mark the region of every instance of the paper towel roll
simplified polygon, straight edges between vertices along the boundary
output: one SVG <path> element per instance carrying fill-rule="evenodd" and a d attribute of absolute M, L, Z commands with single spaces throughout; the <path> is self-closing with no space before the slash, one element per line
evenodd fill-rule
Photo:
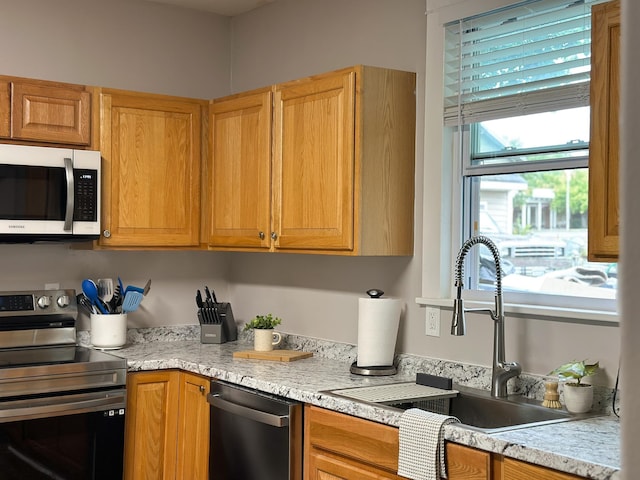
<path fill-rule="evenodd" d="M 402 304 L 399 299 L 383 298 L 359 298 L 357 367 L 378 366 L 392 366 Z"/>

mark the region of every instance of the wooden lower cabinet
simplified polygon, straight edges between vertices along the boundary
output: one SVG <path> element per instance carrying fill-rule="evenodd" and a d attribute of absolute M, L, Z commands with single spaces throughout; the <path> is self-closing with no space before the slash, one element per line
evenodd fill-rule
<path fill-rule="evenodd" d="M 582 477 L 562 472 L 520 461 L 510 458 L 500 457 L 499 461 L 500 465 L 500 476 L 493 476 L 494 480 L 530 480 L 534 479 L 539 480 L 580 480 L 584 478 Z"/>
<path fill-rule="evenodd" d="M 210 379 L 202 376 L 185 372 L 172 370 L 129 373 L 127 381 L 127 405 L 125 435 L 125 480 L 151 479 L 170 480 L 206 480 L 208 476 L 209 432 L 209 406 L 206 400 Z"/>
<path fill-rule="evenodd" d="M 398 430 L 392 427 L 312 406 L 305 406 L 304 480 L 395 480 L 402 479 L 397 474 L 398 446 Z"/>
<path fill-rule="evenodd" d="M 453 443 L 446 443 L 446 449 L 447 471 L 449 480 L 492 480 L 492 457 L 491 453 Z"/>
<path fill-rule="evenodd" d="M 401 480 L 405 477 L 397 476 L 399 446 L 398 429 L 393 427 L 313 406 L 305 406 L 304 480 Z M 449 480 L 579 480 L 583 477 L 557 471 L 477 449 L 453 443 L 447 441 L 446 446 L 447 474 Z"/>
<path fill-rule="evenodd" d="M 465 446 L 447 442 L 447 467 L 449 480 L 581 480 L 583 477 L 565 473 L 525 462 Z"/>

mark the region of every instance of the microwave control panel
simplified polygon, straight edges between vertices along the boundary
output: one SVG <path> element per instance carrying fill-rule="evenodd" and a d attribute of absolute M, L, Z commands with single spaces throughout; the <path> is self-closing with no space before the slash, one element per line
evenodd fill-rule
<path fill-rule="evenodd" d="M 74 169 L 75 190 L 74 199 L 74 210 L 73 221 L 84 221 L 95 222 L 97 219 L 97 202 L 98 188 L 97 181 L 98 173 L 96 170 L 82 169 Z"/>

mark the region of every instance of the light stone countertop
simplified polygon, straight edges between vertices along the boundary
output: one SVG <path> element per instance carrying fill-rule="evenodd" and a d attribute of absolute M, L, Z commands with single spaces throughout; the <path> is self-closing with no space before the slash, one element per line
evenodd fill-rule
<path fill-rule="evenodd" d="M 241 341 L 222 344 L 201 344 L 199 340 L 194 340 L 194 330 L 178 336 L 153 328 L 153 333 L 129 331 L 129 344 L 123 348 L 108 352 L 127 359 L 129 371 L 177 368 L 221 380 L 397 427 L 401 416 L 398 411 L 333 396 L 321 392 L 334 389 L 415 381 L 415 371 L 399 369 L 399 374 L 386 377 L 366 377 L 350 374 L 349 368 L 354 359 L 352 346 L 340 344 L 329 346 L 321 341 L 315 342 L 311 339 L 302 340 L 297 337 L 285 347 L 314 351 L 314 357 L 291 362 L 280 362 L 233 358 L 233 351 L 251 350 L 251 345 Z M 445 436 L 447 440 L 592 479 L 605 480 L 617 478 L 620 465 L 620 420 L 612 414 L 586 419 L 490 434 L 473 431 L 453 424 L 445 426 Z M 434 367 L 427 361 L 419 365 L 419 370 L 436 375 L 446 373 L 457 382 L 450 365 Z M 79 332 L 79 344 L 89 344 L 86 332 Z M 462 368 L 468 376 L 470 368 Z"/>

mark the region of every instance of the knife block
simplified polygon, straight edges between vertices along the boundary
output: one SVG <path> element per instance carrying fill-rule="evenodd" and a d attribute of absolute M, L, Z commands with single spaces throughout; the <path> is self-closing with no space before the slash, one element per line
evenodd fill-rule
<path fill-rule="evenodd" d="M 201 343 L 212 343 L 219 344 L 237 340 L 237 328 L 230 303 L 226 302 L 214 304 L 220 323 L 209 323 L 203 322 L 203 316 L 201 311 L 198 311 L 198 317 L 201 329 Z"/>

